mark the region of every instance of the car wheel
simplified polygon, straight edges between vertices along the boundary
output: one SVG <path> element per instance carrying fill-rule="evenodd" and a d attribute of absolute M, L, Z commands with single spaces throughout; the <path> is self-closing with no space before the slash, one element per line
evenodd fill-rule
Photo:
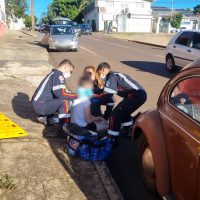
<path fill-rule="evenodd" d="M 74 52 L 78 52 L 78 48 L 73 50 Z"/>
<path fill-rule="evenodd" d="M 173 72 L 177 69 L 177 65 L 176 67 L 174 59 L 172 55 L 168 55 L 166 59 L 166 68 L 169 72 Z"/>
<path fill-rule="evenodd" d="M 138 169 L 140 176 L 141 179 L 144 184 L 149 192 L 154 195 L 157 195 L 156 184 L 155 170 L 153 158 L 152 153 L 151 151 L 147 140 L 143 134 L 141 134 L 137 142 L 137 151 Z"/>

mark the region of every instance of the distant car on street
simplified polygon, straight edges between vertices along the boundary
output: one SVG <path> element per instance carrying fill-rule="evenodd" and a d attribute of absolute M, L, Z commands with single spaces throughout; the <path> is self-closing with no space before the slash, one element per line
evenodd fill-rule
<path fill-rule="evenodd" d="M 40 26 L 40 30 L 39 31 L 43 33 L 49 33 L 50 29 L 50 25 L 44 24 Z"/>
<path fill-rule="evenodd" d="M 167 83 L 160 95 L 157 105 L 157 108 L 145 112 L 139 116 L 134 125 L 132 132 L 133 137 L 137 142 L 138 162 L 138 166 L 141 178 L 149 191 L 154 192 L 158 192 L 161 197 L 166 200 L 200 200 L 200 60 L 194 62 L 186 67 Z"/>
<path fill-rule="evenodd" d="M 197 59 L 200 58 L 200 32 L 198 31 L 182 31 L 176 34 L 171 40 L 167 46 L 166 59 L 166 69 L 171 72 L 172 72 L 176 71 L 177 67 L 178 66 L 183 67 Z"/>
<path fill-rule="evenodd" d="M 92 27 L 88 24 L 80 24 L 79 27 L 81 31 L 81 34 L 86 35 L 91 35 L 92 33 Z"/>
<path fill-rule="evenodd" d="M 49 50 L 56 50 L 65 51 L 67 50 L 78 51 L 78 39 L 77 35 L 76 35 L 74 30 L 71 26 L 67 25 L 53 25 L 50 27 L 50 31 L 48 40 Z"/>
<path fill-rule="evenodd" d="M 41 26 L 38 24 L 36 24 L 35 29 L 35 31 L 40 31 Z"/>

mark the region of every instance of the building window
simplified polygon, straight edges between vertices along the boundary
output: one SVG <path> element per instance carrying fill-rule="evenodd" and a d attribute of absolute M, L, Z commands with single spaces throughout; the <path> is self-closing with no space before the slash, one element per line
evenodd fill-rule
<path fill-rule="evenodd" d="M 137 2 L 136 4 L 136 8 L 144 8 L 144 3 L 140 2 Z"/>

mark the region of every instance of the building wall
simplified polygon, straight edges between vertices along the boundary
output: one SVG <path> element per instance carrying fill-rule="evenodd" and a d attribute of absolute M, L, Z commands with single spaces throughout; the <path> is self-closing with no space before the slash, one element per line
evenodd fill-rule
<path fill-rule="evenodd" d="M 10 30 L 23 30 L 21 29 L 25 28 L 24 19 L 20 18 L 21 19 L 10 20 L 9 27 Z"/>
<path fill-rule="evenodd" d="M 131 28 L 135 25 L 133 24 L 138 24 L 141 22 L 145 22 L 140 24 L 140 30 L 144 30 L 141 32 L 151 32 L 152 28 L 151 29 L 152 23 L 152 16 L 151 3 L 143 0 L 96 0 L 95 5 L 95 9 L 91 10 L 89 13 L 85 14 L 84 20 L 85 18 L 85 23 L 89 22 L 88 21 L 88 19 L 94 19 L 96 22 L 98 31 L 103 31 L 106 27 L 111 21 L 114 28 L 119 31 L 128 32 L 136 31 L 136 28 Z M 131 16 L 129 19 L 127 16 L 128 12 L 129 14 L 130 12 Z"/>
<path fill-rule="evenodd" d="M 6 29 L 6 22 L 5 7 L 5 1 L 4 0 L 0 0 L 0 36 L 1 36 L 5 33 Z"/>

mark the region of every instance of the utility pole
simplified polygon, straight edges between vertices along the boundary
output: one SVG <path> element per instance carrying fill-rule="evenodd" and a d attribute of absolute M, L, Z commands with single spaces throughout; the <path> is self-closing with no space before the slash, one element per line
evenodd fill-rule
<path fill-rule="evenodd" d="M 171 18 L 173 16 L 174 10 L 174 0 L 172 0 L 172 4 L 171 7 L 172 5 L 171 10 Z"/>
<path fill-rule="evenodd" d="M 34 10 L 34 0 L 30 0 L 31 2 L 31 11 L 32 25 L 32 35 L 35 37 L 36 36 L 35 31 L 35 23 Z"/>

